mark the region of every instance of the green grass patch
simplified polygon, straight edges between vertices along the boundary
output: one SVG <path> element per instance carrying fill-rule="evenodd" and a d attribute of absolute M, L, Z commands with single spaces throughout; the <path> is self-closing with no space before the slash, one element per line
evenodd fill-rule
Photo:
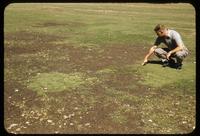
<path fill-rule="evenodd" d="M 138 82 L 143 85 L 147 85 L 153 87 L 160 88 L 165 86 L 165 87 L 174 85 L 175 86 L 183 89 L 184 88 L 189 88 L 194 90 L 195 88 L 195 82 L 196 70 L 196 66 L 194 63 L 190 62 L 184 62 L 183 64 L 183 68 L 180 70 L 175 69 L 167 67 L 163 68 L 161 65 L 149 64 L 148 64 L 144 66 L 140 66 L 140 64 L 134 65 L 131 68 L 130 64 L 129 66 L 126 66 L 134 72 L 132 73 L 142 76 L 140 80 Z"/>
<path fill-rule="evenodd" d="M 27 87 L 30 89 L 31 89 L 38 92 L 38 94 L 42 94 L 46 92 L 51 92 L 68 91 L 73 90 L 79 88 L 84 85 L 93 85 L 97 78 L 90 77 L 86 77 L 86 75 L 82 73 L 73 73 L 67 74 L 55 72 L 50 72 L 52 73 L 42 73 L 38 74 L 34 77 L 30 79 L 30 82 Z"/>

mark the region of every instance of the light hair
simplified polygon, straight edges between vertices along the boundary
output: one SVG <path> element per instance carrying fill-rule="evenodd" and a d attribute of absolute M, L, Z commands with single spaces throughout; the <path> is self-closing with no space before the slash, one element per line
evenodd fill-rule
<path fill-rule="evenodd" d="M 160 24 L 156 25 L 156 27 L 154 29 L 155 32 L 157 32 L 157 31 L 166 29 L 166 26 L 161 24 Z"/>

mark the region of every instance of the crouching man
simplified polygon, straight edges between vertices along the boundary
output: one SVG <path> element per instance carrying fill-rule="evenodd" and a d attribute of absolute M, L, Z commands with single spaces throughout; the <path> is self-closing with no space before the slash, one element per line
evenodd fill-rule
<path fill-rule="evenodd" d="M 179 69 L 183 68 L 182 67 L 182 62 L 184 58 L 188 55 L 188 50 L 185 46 L 183 42 L 179 33 L 174 30 L 169 29 L 167 28 L 163 25 L 158 24 L 154 29 L 154 30 L 158 37 L 156 39 L 153 47 L 151 47 L 149 51 L 145 57 L 143 62 L 142 65 L 144 65 L 148 63 L 148 58 L 153 54 L 154 54 L 162 60 L 163 66 L 164 67 L 171 65 L 176 68 Z M 168 48 L 158 48 L 158 45 L 162 44 L 160 43 L 164 43 L 167 47 Z"/>

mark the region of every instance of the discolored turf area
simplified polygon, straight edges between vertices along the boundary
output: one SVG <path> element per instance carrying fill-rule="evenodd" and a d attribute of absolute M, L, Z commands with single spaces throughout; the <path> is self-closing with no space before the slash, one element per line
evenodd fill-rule
<path fill-rule="evenodd" d="M 194 96 L 179 93 L 175 95 L 176 91 L 169 91 L 174 88 L 160 89 L 156 89 L 140 84 L 138 81 L 142 79 L 138 73 L 138 69 L 134 66 L 141 53 L 143 46 L 117 45 L 107 46 L 103 48 L 74 47 L 69 45 L 55 45 L 50 42 L 60 38 L 47 35 L 43 35 L 38 33 L 33 34 L 25 32 L 13 33 L 6 35 L 6 40 L 10 41 L 5 45 L 5 89 L 4 93 L 5 105 L 5 128 L 12 133 L 138 133 L 169 132 L 173 129 L 175 125 L 178 126 L 176 131 L 189 131 L 193 126 L 193 116 L 184 117 L 193 110 L 194 100 Z M 18 44 L 16 48 L 12 48 L 12 42 Z M 32 42 L 23 46 L 23 43 L 29 43 L 30 38 Z M 188 106 L 183 111 L 183 106 Z"/>

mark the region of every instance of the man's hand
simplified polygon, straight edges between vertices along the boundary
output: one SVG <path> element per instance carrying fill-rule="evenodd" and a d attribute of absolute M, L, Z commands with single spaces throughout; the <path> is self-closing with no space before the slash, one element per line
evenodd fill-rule
<path fill-rule="evenodd" d="M 157 47 L 157 45 L 155 45 L 150 48 L 148 53 L 145 57 L 143 63 L 141 65 L 143 66 L 147 64 L 148 63 L 148 59 L 154 52 Z"/>
<path fill-rule="evenodd" d="M 171 55 L 171 51 L 167 53 L 167 58 L 169 61 L 169 59 Z"/>
<path fill-rule="evenodd" d="M 148 60 L 144 60 L 142 64 L 142 66 L 146 65 L 148 62 Z"/>

